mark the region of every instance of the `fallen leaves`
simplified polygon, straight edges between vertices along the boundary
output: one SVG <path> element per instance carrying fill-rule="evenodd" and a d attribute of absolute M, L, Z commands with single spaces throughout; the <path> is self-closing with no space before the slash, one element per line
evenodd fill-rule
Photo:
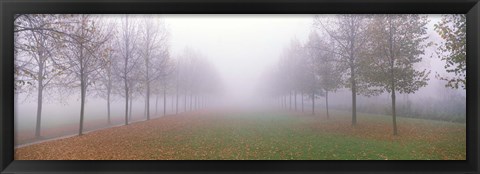
<path fill-rule="evenodd" d="M 402 159 L 465 159 L 466 155 L 465 126 L 461 125 L 440 122 L 405 119 L 399 118 L 399 136 L 391 136 L 391 126 L 388 118 L 372 117 L 362 117 L 358 125 L 354 127 L 350 126 L 349 118 L 334 115 L 329 119 L 303 114 L 242 112 L 234 111 L 198 111 L 198 112 L 167 116 L 142 122 L 138 122 L 123 126 L 95 131 L 82 136 L 76 136 L 27 146 L 15 149 L 15 160 L 170 160 L 174 159 L 201 160 L 223 159 L 227 160 L 246 159 L 273 159 L 278 160 L 293 159 L 297 160 L 316 159 L 370 159 L 379 160 Z"/>

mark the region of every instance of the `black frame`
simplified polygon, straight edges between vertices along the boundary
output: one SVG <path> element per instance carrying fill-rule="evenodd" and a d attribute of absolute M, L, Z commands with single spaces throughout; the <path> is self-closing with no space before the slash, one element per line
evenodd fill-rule
<path fill-rule="evenodd" d="M 479 0 L 439 0 L 435 1 L 419 0 L 285 0 L 164 0 L 119 0 L 115 1 L 107 0 L 0 0 L 0 39 L 0 84 L 0 173 L 93 173 L 145 173 L 155 172 L 162 173 L 210 173 L 214 172 L 227 173 L 241 173 L 245 172 L 256 173 L 276 173 L 280 172 L 289 173 L 329 173 L 333 172 L 350 173 L 419 173 L 479 173 L 480 139 L 479 131 L 478 106 L 480 98 L 478 91 L 480 65 L 478 60 L 480 47 L 480 5 Z M 97 14 L 118 13 L 132 13 L 197 14 L 294 14 L 347 13 L 410 13 L 429 14 L 452 13 L 467 15 L 467 78 L 468 82 L 467 89 L 467 160 L 461 161 L 402 161 L 301 161 L 14 161 L 14 140 L 13 127 L 14 123 L 13 54 L 13 15 L 17 13 L 93 13 Z"/>

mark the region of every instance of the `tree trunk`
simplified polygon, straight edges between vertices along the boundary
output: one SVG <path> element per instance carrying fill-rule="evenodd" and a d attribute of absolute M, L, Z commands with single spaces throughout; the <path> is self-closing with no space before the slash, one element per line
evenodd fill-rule
<path fill-rule="evenodd" d="M 395 76 L 394 72 L 395 60 L 394 45 L 394 41 L 393 34 L 394 26 L 392 22 L 391 23 L 391 18 L 387 18 L 389 19 L 388 21 L 390 25 L 389 32 L 389 42 L 390 62 L 390 68 L 391 78 L 390 76 L 391 84 L 391 90 L 392 108 L 393 128 L 393 133 L 394 135 L 398 135 L 397 129 L 396 118 L 396 98 L 395 93 L 396 95 L 395 86 Z"/>
<path fill-rule="evenodd" d="M 41 135 L 41 116 L 42 112 L 43 96 L 43 82 L 42 73 L 38 73 L 38 89 L 37 106 L 37 111 L 35 135 L 36 138 L 39 138 Z M 39 72 L 42 72 L 44 68 L 40 68 Z"/>
<path fill-rule="evenodd" d="M 188 111 L 187 110 L 187 92 L 185 89 L 184 100 L 184 112 Z"/>
<path fill-rule="evenodd" d="M 395 90 L 396 89 L 392 88 L 392 95 L 391 93 L 392 101 L 392 108 L 393 124 L 393 133 L 394 135 L 398 135 L 396 120 L 396 101 Z"/>
<path fill-rule="evenodd" d="M 129 90 L 127 86 L 127 82 L 125 82 L 125 92 L 126 96 L 125 101 L 125 125 L 128 125 L 128 110 L 129 112 L 128 108 L 129 94 Z"/>
<path fill-rule="evenodd" d="M 147 87 L 146 102 L 146 110 L 147 120 L 150 120 L 150 84 L 147 79 Z"/>
<path fill-rule="evenodd" d="M 129 115 L 129 119 L 132 120 L 132 114 L 133 100 L 133 96 L 130 96 L 130 104 L 129 108 L 130 106 Z"/>
<path fill-rule="evenodd" d="M 146 98 L 145 96 L 144 103 L 144 108 L 143 117 L 145 117 L 146 119 L 147 115 L 147 105 Z"/>
<path fill-rule="evenodd" d="M 123 72 L 125 77 L 124 78 L 125 96 L 126 96 L 125 101 L 125 125 L 128 125 L 128 116 L 129 110 L 128 110 L 129 92 L 130 89 L 128 87 L 128 63 L 130 52 L 129 45 L 130 43 L 129 38 L 131 37 L 126 37 L 125 44 L 126 51 L 125 58 L 124 67 Z M 128 24 L 128 15 L 126 15 L 125 18 L 126 22 L 126 26 L 130 26 Z"/>
<path fill-rule="evenodd" d="M 352 126 L 355 126 L 357 124 L 356 111 L 356 84 L 354 71 L 354 67 L 351 67 L 350 70 L 351 70 L 351 74 L 352 94 Z"/>
<path fill-rule="evenodd" d="M 294 103 L 295 111 L 297 111 L 297 92 L 298 91 L 294 90 Z"/>
<path fill-rule="evenodd" d="M 163 95 L 164 99 L 163 104 L 164 104 L 163 113 L 164 117 L 166 114 L 166 102 L 167 104 L 166 97 L 166 86 L 164 86 Z"/>
<path fill-rule="evenodd" d="M 304 112 L 304 93 L 302 90 L 301 96 L 301 100 L 302 102 L 301 101 L 302 108 L 302 112 Z"/>
<path fill-rule="evenodd" d="M 192 98 L 193 94 L 190 94 L 190 106 L 188 107 L 190 107 L 189 111 L 192 111 L 193 102 L 192 104 L 193 100 L 193 96 Z"/>
<path fill-rule="evenodd" d="M 312 115 L 315 115 L 315 93 L 313 90 L 312 95 Z"/>
<path fill-rule="evenodd" d="M 326 98 L 325 96 L 326 104 L 326 110 L 327 120 L 329 118 L 329 114 L 328 99 L 328 90 L 326 90 Z"/>
<path fill-rule="evenodd" d="M 176 110 L 175 108 L 176 114 L 178 114 L 178 109 L 179 97 L 178 88 L 177 86 L 176 95 Z"/>
<path fill-rule="evenodd" d="M 158 98 L 159 98 L 157 93 L 156 97 L 155 106 L 155 115 L 158 116 Z"/>
<path fill-rule="evenodd" d="M 108 122 L 109 126 L 111 123 L 111 111 L 110 100 L 111 90 L 109 86 L 109 89 L 107 91 L 107 108 Z"/>
<path fill-rule="evenodd" d="M 84 114 L 85 98 L 86 89 L 85 91 L 86 86 L 85 81 L 85 80 L 82 72 L 81 77 L 81 86 L 80 84 L 81 90 L 81 100 L 80 117 L 79 134 L 79 136 L 83 134 L 83 128 Z"/>
<path fill-rule="evenodd" d="M 290 90 L 289 95 L 289 110 L 293 109 L 292 108 L 292 93 Z"/>

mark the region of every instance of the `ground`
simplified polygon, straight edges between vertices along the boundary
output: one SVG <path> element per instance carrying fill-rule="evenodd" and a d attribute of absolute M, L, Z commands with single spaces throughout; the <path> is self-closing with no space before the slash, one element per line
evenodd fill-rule
<path fill-rule="evenodd" d="M 315 160 L 350 160 L 354 159 L 367 160 L 414 160 L 421 159 L 440 160 L 444 159 L 453 160 L 464 160 L 466 156 L 466 131 L 465 124 L 406 118 L 398 118 L 398 124 L 399 136 L 392 136 L 391 116 L 359 114 L 357 126 L 351 126 L 351 113 L 338 111 L 332 112 L 328 119 L 322 114 L 313 115 L 306 113 L 255 111 L 248 112 L 233 110 L 203 110 L 176 115 L 168 115 L 148 121 L 134 123 L 129 125 L 110 128 L 91 132 L 81 136 L 77 136 L 30 145 L 15 149 L 15 160 L 76 160 L 80 159 L 101 160 L 113 160 L 117 159 L 132 160 L 138 160 L 191 159 L 195 160 L 206 159 L 234 159 Z"/>

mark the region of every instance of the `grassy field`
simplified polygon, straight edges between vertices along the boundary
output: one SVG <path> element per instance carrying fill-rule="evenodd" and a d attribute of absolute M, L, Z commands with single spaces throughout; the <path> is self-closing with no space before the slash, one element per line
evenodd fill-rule
<path fill-rule="evenodd" d="M 15 160 L 46 159 L 88 159 L 97 160 L 124 159 L 128 160 L 141 159 L 241 159 L 308 160 L 352 160 L 356 159 L 367 160 L 440 160 L 444 159 L 453 160 L 464 160 L 466 156 L 466 141 L 465 124 L 426 120 L 403 118 L 398 119 L 399 136 L 392 136 L 391 116 L 358 114 L 358 126 L 352 127 L 350 113 L 346 112 L 333 112 L 328 120 L 324 115 L 314 115 L 298 113 L 273 112 L 257 111 L 245 112 L 229 110 L 221 111 L 200 111 L 176 115 L 171 115 L 148 121 L 96 131 L 82 136 L 78 136 L 36 144 L 16 149 L 15 154 Z"/>

